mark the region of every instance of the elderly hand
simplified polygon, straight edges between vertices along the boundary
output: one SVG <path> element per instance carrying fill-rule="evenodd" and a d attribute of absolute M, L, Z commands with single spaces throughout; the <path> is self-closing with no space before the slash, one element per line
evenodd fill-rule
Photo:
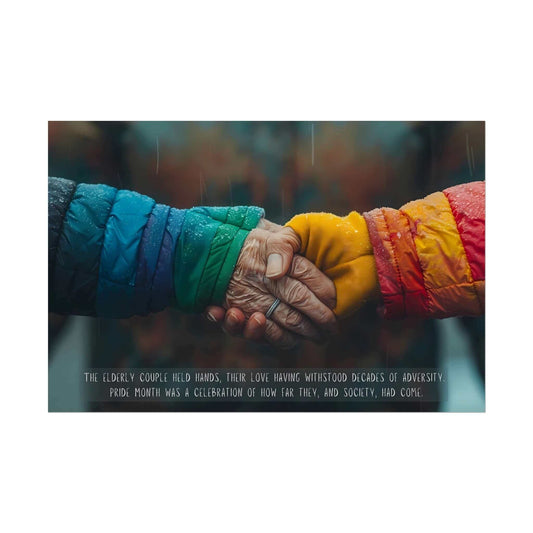
<path fill-rule="evenodd" d="M 276 346 L 283 348 L 293 347 L 302 338 L 320 341 L 326 334 L 336 332 L 337 326 L 335 316 L 331 309 L 335 306 L 336 297 L 334 283 L 308 260 L 301 256 L 292 256 L 300 248 L 300 240 L 293 230 L 279 226 L 268 221 L 263 221 L 248 236 L 241 251 L 238 262 L 228 287 L 224 306 L 228 311 L 211 305 L 207 310 L 207 317 L 216 322 L 224 322 L 225 329 L 232 334 L 243 333 L 245 338 L 258 340 L 263 337 Z M 264 316 L 276 298 L 282 300 L 269 319 Z"/>

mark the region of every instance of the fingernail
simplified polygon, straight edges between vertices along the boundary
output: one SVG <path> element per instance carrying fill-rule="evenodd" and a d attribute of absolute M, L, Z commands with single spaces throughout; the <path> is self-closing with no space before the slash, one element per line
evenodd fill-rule
<path fill-rule="evenodd" d="M 236 326 L 238 322 L 238 319 L 232 314 L 228 314 L 226 318 L 227 324 L 231 327 Z"/>
<path fill-rule="evenodd" d="M 275 253 L 268 256 L 267 264 L 266 277 L 270 277 L 279 275 L 282 271 L 282 258 L 280 254 Z"/>
<path fill-rule="evenodd" d="M 212 315 L 209 311 L 207 314 L 207 316 L 208 320 L 212 322 L 216 322 L 217 321 L 213 314 Z"/>

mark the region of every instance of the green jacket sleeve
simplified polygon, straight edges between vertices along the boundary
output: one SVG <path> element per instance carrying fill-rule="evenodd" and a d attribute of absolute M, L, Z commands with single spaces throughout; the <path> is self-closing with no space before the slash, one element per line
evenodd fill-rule
<path fill-rule="evenodd" d="M 187 210 L 174 255 L 174 284 L 176 304 L 179 309 L 189 312 L 201 312 L 208 304 L 222 304 L 227 287 L 233 273 L 242 246 L 249 232 L 256 227 L 264 212 L 261 208 L 255 207 L 237 206 L 235 207 L 198 207 Z"/>

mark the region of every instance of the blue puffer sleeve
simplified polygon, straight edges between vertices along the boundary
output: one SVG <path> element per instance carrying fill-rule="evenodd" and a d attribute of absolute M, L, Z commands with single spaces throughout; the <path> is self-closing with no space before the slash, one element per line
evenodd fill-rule
<path fill-rule="evenodd" d="M 263 213 L 259 208 L 195 208 L 191 210 L 180 210 L 157 203 L 152 199 L 132 191 L 120 190 L 104 185 L 79 184 L 59 178 L 49 178 L 49 308 L 52 312 L 116 318 L 123 318 L 160 311 L 171 304 L 187 311 L 200 311 L 203 305 L 220 299 L 231 275 L 243 242 L 250 230 L 256 226 Z M 210 232 L 199 232 L 196 222 L 201 213 L 204 226 L 212 228 Z M 201 277 L 190 275 L 189 262 L 195 273 L 204 273 Z M 183 246 L 184 241 L 195 246 Z M 193 218 L 187 216 L 190 212 L 195 214 Z M 197 302 L 189 306 L 189 300 Z"/>
<path fill-rule="evenodd" d="M 49 310 L 53 312 L 113 318 L 123 318 L 138 314 L 142 315 L 161 310 L 174 301 L 173 278 L 174 250 L 181 228 L 181 221 L 186 210 L 180 211 L 161 204 L 144 195 L 103 185 L 80 184 L 59 178 L 49 178 Z"/>

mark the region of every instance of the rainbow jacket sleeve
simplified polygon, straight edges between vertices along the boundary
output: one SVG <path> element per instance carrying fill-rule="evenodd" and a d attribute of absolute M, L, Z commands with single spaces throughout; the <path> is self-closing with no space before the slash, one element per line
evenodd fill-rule
<path fill-rule="evenodd" d="M 386 318 L 401 318 L 409 316 L 440 318 L 464 315 L 478 315 L 484 313 L 485 299 L 485 182 L 473 182 L 452 187 L 430 195 L 423 199 L 411 202 L 399 209 L 379 208 L 364 214 L 374 252 Z"/>
<path fill-rule="evenodd" d="M 48 186 L 49 288 L 49 311 L 58 313 L 120 318 L 157 312 L 172 304 L 185 312 L 200 312 L 209 304 L 222 302 L 242 246 L 248 234 L 258 223 L 264 213 L 262 209 L 255 207 L 197 207 L 181 210 L 157 203 L 149 197 L 127 190 L 118 190 L 110 186 L 81 184 L 59 178 L 49 178 Z"/>

